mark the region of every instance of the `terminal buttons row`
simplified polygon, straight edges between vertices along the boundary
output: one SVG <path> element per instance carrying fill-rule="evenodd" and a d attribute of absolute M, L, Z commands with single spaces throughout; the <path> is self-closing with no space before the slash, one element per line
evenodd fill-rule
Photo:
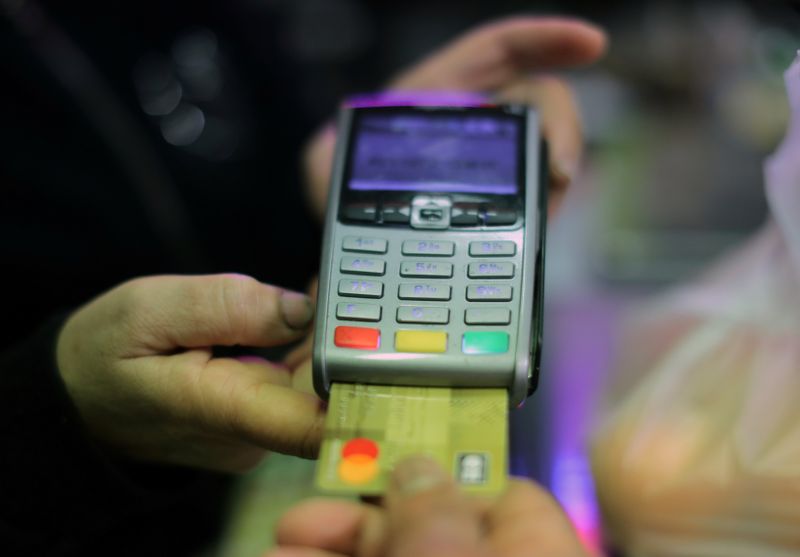
<path fill-rule="evenodd" d="M 439 261 L 402 261 L 400 267 L 400 276 L 406 278 L 451 278 L 453 274 L 453 264 Z M 474 262 L 469 264 L 467 270 L 467 278 L 504 279 L 513 278 L 515 270 L 513 262 L 490 262 Z M 347 274 L 382 276 L 386 271 L 386 262 L 382 260 L 362 257 L 352 257 L 346 256 L 341 259 L 340 266 L 340 272 Z"/>
<path fill-rule="evenodd" d="M 354 202 L 342 207 L 341 216 L 348 221 L 372 224 L 405 224 L 417 227 L 434 228 L 436 223 L 442 223 L 438 228 L 481 226 L 509 226 L 517 223 L 518 211 L 512 207 L 471 203 L 453 203 L 451 207 L 446 204 L 436 206 L 430 203 L 421 206 L 398 203 L 385 203 L 379 208 L 377 203 L 363 202 Z"/>
<path fill-rule="evenodd" d="M 403 255 L 449 257 L 455 255 L 455 243 L 451 241 L 439 240 L 407 240 L 402 242 L 401 251 Z M 494 241 L 473 241 L 469 243 L 468 252 L 471 257 L 508 257 L 516 255 L 516 243 L 508 240 L 496 240 Z M 355 236 L 348 236 L 343 239 L 342 248 L 345 252 L 385 254 L 388 250 L 388 241 L 384 239 Z"/>
<path fill-rule="evenodd" d="M 404 330 L 395 332 L 395 339 L 394 348 L 396 352 L 415 353 L 443 353 L 447 351 L 448 334 L 444 331 L 416 330 Z M 509 347 L 509 333 L 491 331 L 485 332 L 475 331 L 464 333 L 462 337 L 461 350 L 463 354 L 495 354 L 507 352 Z M 380 329 L 361 327 L 339 326 L 334 330 L 334 344 L 338 347 L 365 350 L 377 350 L 380 346 Z"/>
<path fill-rule="evenodd" d="M 402 305 L 397 308 L 396 319 L 398 323 L 437 324 L 448 324 L 450 317 L 450 311 L 448 307 L 432 306 L 408 306 Z M 464 322 L 469 325 L 508 325 L 511 321 L 511 310 L 507 308 L 497 307 L 466 308 L 464 315 Z M 336 317 L 341 320 L 378 322 L 381 318 L 382 306 L 375 304 L 341 302 L 336 306 Z"/>
<path fill-rule="evenodd" d="M 452 286 L 444 284 L 412 283 L 401 283 L 398 288 L 398 298 L 402 300 L 449 301 L 452 296 Z M 488 301 L 512 301 L 512 285 L 472 284 L 467 287 L 466 300 L 475 302 Z M 338 293 L 343 296 L 371 298 L 381 298 L 383 294 L 383 283 L 375 281 L 362 280 L 342 279 L 339 283 Z"/>

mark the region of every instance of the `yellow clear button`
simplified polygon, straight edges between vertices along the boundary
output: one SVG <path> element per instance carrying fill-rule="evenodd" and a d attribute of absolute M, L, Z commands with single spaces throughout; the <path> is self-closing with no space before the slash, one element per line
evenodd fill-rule
<path fill-rule="evenodd" d="M 400 352 L 431 353 L 441 353 L 446 352 L 447 342 L 447 333 L 443 331 L 417 330 L 402 330 L 395 333 L 395 351 Z"/>

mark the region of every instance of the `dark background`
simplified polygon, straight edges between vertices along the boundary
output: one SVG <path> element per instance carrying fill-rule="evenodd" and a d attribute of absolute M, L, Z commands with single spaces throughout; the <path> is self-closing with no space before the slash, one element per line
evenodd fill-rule
<path fill-rule="evenodd" d="M 301 291 L 316 271 L 320 231 L 302 199 L 299 154 L 312 130 L 330 118 L 345 95 L 377 89 L 394 73 L 469 28 L 496 17 L 522 13 L 576 15 L 608 28 L 611 50 L 595 67 L 564 72 L 581 103 L 588 153 L 562 213 L 551 226 L 545 359 L 540 390 L 512 420 L 512 469 L 550 485 L 587 537 L 597 525 L 583 444 L 610 359 L 614 319 L 623 301 L 648 296 L 697 273 L 719 254 L 742 241 L 765 220 L 766 208 L 761 181 L 761 162 L 781 138 L 788 114 L 781 75 L 800 45 L 800 20 L 787 1 L 634 1 L 596 2 L 292 0 L 73 2 L 0 1 L 0 258 L 3 296 L 0 345 L 10 345 L 29 335 L 52 314 L 74 308 L 125 279 L 148 274 L 238 272 Z"/>

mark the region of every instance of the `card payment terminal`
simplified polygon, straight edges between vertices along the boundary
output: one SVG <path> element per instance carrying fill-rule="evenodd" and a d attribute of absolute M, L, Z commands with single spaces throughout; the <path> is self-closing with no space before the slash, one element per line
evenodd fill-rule
<path fill-rule="evenodd" d="M 332 382 L 464 387 L 507 387 L 512 405 L 520 404 L 536 387 L 540 357 L 547 180 L 546 160 L 537 111 L 529 107 L 477 103 L 465 106 L 347 106 L 341 110 L 324 235 L 313 356 L 315 390 L 326 400 Z"/>

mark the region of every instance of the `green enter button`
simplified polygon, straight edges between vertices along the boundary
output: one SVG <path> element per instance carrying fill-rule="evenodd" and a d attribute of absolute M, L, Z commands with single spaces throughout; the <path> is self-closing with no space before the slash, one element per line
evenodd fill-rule
<path fill-rule="evenodd" d="M 508 351 L 509 343 L 509 337 L 508 333 L 502 332 L 493 332 L 470 332 L 464 333 L 462 343 L 462 352 L 466 354 L 491 354 L 504 353 Z"/>

